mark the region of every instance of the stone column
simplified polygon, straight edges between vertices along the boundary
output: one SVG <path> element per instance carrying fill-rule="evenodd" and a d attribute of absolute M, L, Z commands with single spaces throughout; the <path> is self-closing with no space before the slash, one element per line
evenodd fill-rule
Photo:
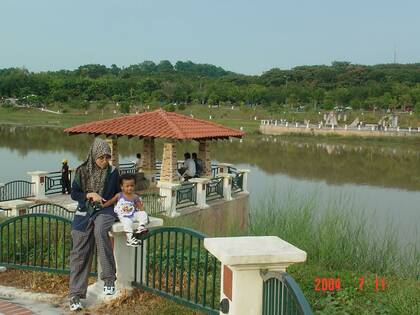
<path fill-rule="evenodd" d="M 274 236 L 262 236 L 260 237 L 231 237 L 209 238 L 204 238 L 204 247 L 222 263 L 221 292 L 221 300 L 225 300 L 223 304 L 228 304 L 228 310 L 219 314 L 240 315 L 247 315 L 262 314 L 263 296 L 263 280 L 261 272 L 285 271 L 288 266 L 294 263 L 306 261 L 306 253 L 298 248 L 279 238 Z"/>
<path fill-rule="evenodd" d="M 87 298 L 87 302 L 88 306 L 95 304 L 104 300 L 111 300 L 119 297 L 125 291 L 131 291 L 132 287 L 131 282 L 134 281 L 134 277 L 135 249 L 126 245 L 126 235 L 123 229 L 122 223 L 115 223 L 112 228 L 112 233 L 114 240 L 114 254 L 116 265 L 116 277 L 117 275 L 116 287 L 117 291 L 115 295 L 111 296 L 105 296 L 103 293 L 103 281 L 98 277 L 97 281 L 88 287 Z M 149 217 L 150 222 L 147 226 L 148 228 L 162 226 L 163 224 L 163 220 L 159 218 Z M 138 266 L 140 266 L 141 251 L 138 249 L 138 257 L 137 255 Z M 133 228 L 136 229 L 139 223 L 135 223 Z M 146 246 L 144 246 L 143 253 L 147 252 Z M 98 271 L 101 269 L 98 260 Z M 145 260 L 142 266 L 146 265 Z M 146 259 L 146 255 L 144 254 L 144 259 Z"/>
<path fill-rule="evenodd" d="M 106 140 L 110 147 L 111 151 L 111 155 L 110 164 L 118 168 L 119 166 L 119 156 L 118 147 L 117 138 L 113 138 L 109 139 L 106 139 Z"/>
<path fill-rule="evenodd" d="M 26 173 L 31 176 L 31 182 L 34 183 L 34 195 L 36 199 L 41 199 L 45 198 L 45 178 L 49 173 L 50 172 L 42 171 L 35 171 L 31 172 Z"/>
<path fill-rule="evenodd" d="M 209 206 L 206 202 L 206 187 L 207 183 L 211 180 L 204 178 L 193 178 L 188 181 L 190 182 L 197 183 L 197 199 L 196 199 L 198 207 L 203 209 L 204 208 L 208 208 Z"/>
<path fill-rule="evenodd" d="M 199 147 L 198 158 L 202 160 L 203 162 L 203 168 L 204 168 L 202 177 L 209 177 L 209 179 L 212 175 L 211 170 L 211 163 L 209 146 L 209 142 L 205 140 L 200 140 L 199 143 Z"/>
<path fill-rule="evenodd" d="M 228 174 L 227 172 L 225 173 L 220 173 L 219 172 L 218 177 L 223 177 L 223 199 L 227 201 L 233 200 L 232 199 L 232 177 L 235 175 L 231 174 Z"/>
<path fill-rule="evenodd" d="M 154 138 L 150 137 L 148 137 L 144 139 L 143 153 L 141 161 L 141 169 L 144 174 L 146 179 L 153 183 L 155 182 L 155 164 L 156 160 L 155 153 L 155 145 Z"/>
<path fill-rule="evenodd" d="M 169 142 L 171 143 L 166 143 L 164 144 L 163 153 L 162 165 L 161 169 L 160 180 L 162 182 L 173 182 L 178 181 L 177 170 L 177 158 L 176 147 L 174 142 Z"/>

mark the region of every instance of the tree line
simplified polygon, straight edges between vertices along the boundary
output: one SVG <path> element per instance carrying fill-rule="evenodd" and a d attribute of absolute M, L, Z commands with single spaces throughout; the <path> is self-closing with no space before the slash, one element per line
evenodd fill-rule
<path fill-rule="evenodd" d="M 228 71 L 214 65 L 179 61 L 174 64 L 166 60 L 156 63 L 148 61 L 126 67 L 110 66 L 95 64 L 84 65 L 74 70 L 66 70 L 42 72 L 31 72 L 23 68 L 14 68 L 0 69 L 0 98 L 22 98 L 27 103 L 37 106 L 56 104 L 78 108 L 87 108 L 92 101 L 105 106 L 108 102 L 121 103 L 126 110 L 133 106 L 145 104 L 189 104 L 194 103 L 210 105 L 249 106 L 261 105 L 272 111 L 287 109 L 330 109 L 336 106 L 357 109 L 381 109 L 420 108 L 420 64 L 383 64 L 370 66 L 353 64 L 346 62 L 334 62 L 330 65 L 301 66 L 286 70 L 275 68 L 258 75 L 244 75 Z"/>

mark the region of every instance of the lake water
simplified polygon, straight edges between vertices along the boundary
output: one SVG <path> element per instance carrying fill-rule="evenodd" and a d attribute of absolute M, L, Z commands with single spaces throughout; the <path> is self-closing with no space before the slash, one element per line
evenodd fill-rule
<path fill-rule="evenodd" d="M 420 145 L 414 144 L 409 145 L 380 143 L 361 144 L 354 141 L 338 140 L 323 138 L 306 138 L 302 139 L 259 136 L 254 136 L 242 140 L 214 142 L 211 146 L 211 156 L 215 161 L 233 163 L 239 168 L 249 169 L 249 188 L 252 205 L 256 205 L 270 193 L 274 193 L 281 199 L 291 193 L 299 200 L 315 194 L 321 205 L 319 211 L 323 211 L 332 200 L 342 199 L 365 212 L 381 228 L 391 221 L 397 229 L 399 237 L 404 244 L 419 240 L 415 232 L 420 220 Z M 67 158 L 71 167 L 75 167 L 84 160 L 92 139 L 88 136 L 68 136 L 58 129 L 44 128 L 0 127 L 0 182 L 6 182 L 17 179 L 30 179 L 26 172 L 35 170 L 56 171 L 60 169 L 62 159 Z M 120 138 L 121 162 L 135 160 L 135 152 L 142 152 L 142 142 L 137 139 L 129 139 Z M 198 151 L 196 142 L 178 144 L 178 156 L 181 160 L 184 151 Z M 158 141 L 156 157 L 160 157 L 162 153 L 162 142 Z"/>

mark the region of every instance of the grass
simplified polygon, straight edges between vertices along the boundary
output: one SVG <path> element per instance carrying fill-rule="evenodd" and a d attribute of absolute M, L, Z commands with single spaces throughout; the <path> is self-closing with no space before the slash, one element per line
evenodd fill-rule
<path fill-rule="evenodd" d="M 325 212 L 319 213 L 319 201 L 314 194 L 300 200 L 290 191 L 281 201 L 273 193 L 271 198 L 264 198 L 250 212 L 250 234 L 255 235 L 276 235 L 307 252 L 307 262 L 290 266 L 287 271 L 295 278 L 316 314 L 418 314 L 420 309 L 420 263 L 419 240 L 402 249 L 399 246 L 392 224 L 387 225 L 384 236 L 380 237 L 376 227 L 366 215 L 352 209 L 351 200 L 341 199 L 334 200 Z M 341 290 L 316 292 L 315 278 L 324 278 L 341 279 Z M 385 278 L 385 290 L 376 290 L 375 285 L 376 277 Z M 364 278 L 365 286 L 360 290 L 360 278 Z"/>
<path fill-rule="evenodd" d="M 291 110 L 281 110 L 276 113 L 271 113 L 261 106 L 255 109 L 247 107 L 236 107 L 232 108 L 227 106 L 215 107 L 209 107 L 206 105 L 195 104 L 186 106 L 184 110 L 176 111 L 182 114 L 191 115 L 196 118 L 209 120 L 211 115 L 213 121 L 229 127 L 238 129 L 242 126 L 247 135 L 259 134 L 259 125 L 261 119 L 285 119 L 291 122 L 309 120 L 313 123 L 321 121 L 326 111 L 316 111 L 312 110 L 304 112 L 295 112 Z M 0 124 L 11 125 L 42 126 L 48 126 L 60 128 L 64 128 L 93 121 L 117 117 L 123 115 L 118 112 L 114 115 L 114 104 L 108 104 L 103 112 L 97 109 L 93 103 L 86 115 L 84 110 L 70 108 L 66 108 L 66 112 L 62 114 L 56 114 L 45 112 L 32 108 L 10 108 L 0 107 Z M 378 112 L 351 111 L 348 115 L 347 123 L 349 123 L 358 117 L 363 121 L 369 123 L 377 123 L 385 114 Z M 399 113 L 399 123 L 402 128 L 407 128 L 410 126 L 415 128 L 420 126 L 420 113 L 413 113 L 411 116 L 407 113 Z M 51 106 L 52 109 L 57 110 L 58 106 Z M 158 107 L 152 106 L 150 111 Z M 383 137 L 386 139 L 394 137 Z M 322 137 L 332 137 L 330 136 L 319 136 Z"/>

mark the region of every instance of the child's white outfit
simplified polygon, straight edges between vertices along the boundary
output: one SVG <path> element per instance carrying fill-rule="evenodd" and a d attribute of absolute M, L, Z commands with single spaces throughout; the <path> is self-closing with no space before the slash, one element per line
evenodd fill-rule
<path fill-rule="evenodd" d="M 117 214 L 120 221 L 123 224 L 124 230 L 127 234 L 127 245 L 134 245 L 129 243 L 133 238 L 133 222 L 138 220 L 139 224 L 137 231 L 138 233 L 142 233 L 143 230 L 145 230 L 145 225 L 149 224 L 149 219 L 147 213 L 143 211 L 136 209 L 136 203 L 141 202 L 140 196 L 130 201 L 123 193 L 119 193 L 118 200 L 114 208 L 114 212 Z"/>

